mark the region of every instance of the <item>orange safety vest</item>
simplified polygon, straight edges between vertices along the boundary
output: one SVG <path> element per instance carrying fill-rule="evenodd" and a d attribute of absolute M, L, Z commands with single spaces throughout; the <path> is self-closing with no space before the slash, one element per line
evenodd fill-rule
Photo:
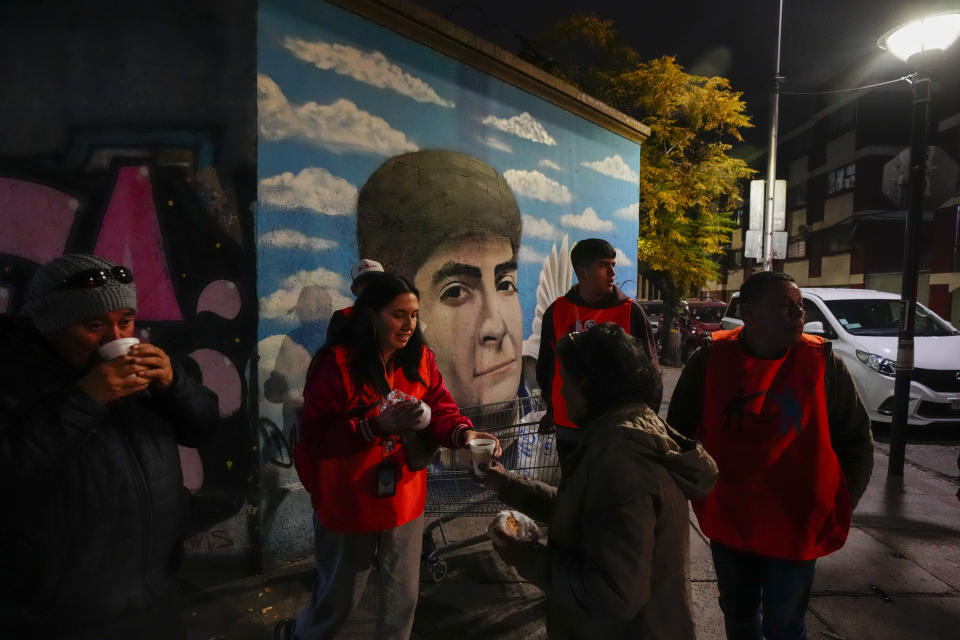
<path fill-rule="evenodd" d="M 605 308 L 592 308 L 576 305 L 564 296 L 559 298 L 554 302 L 553 319 L 555 346 L 567 333 L 583 331 L 597 324 L 612 322 L 622 327 L 629 335 L 631 327 L 631 314 L 633 302 L 629 299 L 613 307 Z M 554 348 L 554 374 L 551 383 L 551 401 L 554 424 L 561 427 L 578 428 L 568 416 L 565 402 L 561 392 L 562 383 L 559 359 Z"/>
<path fill-rule="evenodd" d="M 315 456 L 306 464 L 297 464 L 298 472 L 302 468 L 313 473 L 311 500 L 319 521 L 326 529 L 344 532 L 364 532 L 384 530 L 402 525 L 418 517 L 424 510 L 426 495 L 426 470 L 412 471 L 407 467 L 404 446 L 395 435 L 377 438 L 360 452 L 332 458 L 319 458 Z M 349 401 L 346 414 L 362 406 L 374 405 L 363 417 L 378 416 L 381 396 L 366 383 L 358 394 L 349 372 L 349 350 L 342 346 L 334 346 L 332 350 L 341 374 Z M 408 381 L 401 368 L 386 373 L 386 380 L 391 389 L 401 391 L 421 400 L 429 388 L 422 383 Z M 378 470 L 385 465 L 392 467 L 396 473 L 396 491 L 392 497 L 377 497 Z M 419 374 L 423 380 L 429 382 L 431 376 L 425 347 L 419 365 Z M 298 444 L 300 458 L 310 455 Z"/>
<path fill-rule="evenodd" d="M 745 356 L 738 341 L 740 329 L 715 332 L 707 354 L 703 411 L 697 437 L 719 466 L 719 479 L 713 491 L 703 499 L 691 500 L 703 533 L 713 541 L 744 551 L 787 560 L 804 561 L 824 556 L 844 546 L 852 518 L 847 484 L 830 439 L 824 379 L 826 357 L 822 338 L 806 335 L 779 360 L 764 360 Z"/>

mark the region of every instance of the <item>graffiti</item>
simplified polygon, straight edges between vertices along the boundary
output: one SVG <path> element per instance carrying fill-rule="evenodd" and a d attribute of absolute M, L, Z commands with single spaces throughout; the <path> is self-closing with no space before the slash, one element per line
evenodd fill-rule
<path fill-rule="evenodd" d="M 292 444 L 293 440 L 292 435 L 289 438 L 279 426 L 267 417 L 261 417 L 260 422 L 260 435 L 265 444 L 263 448 L 265 452 L 269 449 L 272 449 L 272 455 L 269 459 L 270 463 L 287 470 L 293 466 Z"/>
<path fill-rule="evenodd" d="M 185 548 L 190 551 L 205 552 L 212 552 L 235 548 L 234 541 L 227 532 L 219 530 L 214 530 L 190 536 L 184 541 Z"/>
<path fill-rule="evenodd" d="M 189 172 L 143 157 L 132 163 L 118 158 L 108 162 L 101 152 L 98 161 L 106 163 L 103 171 L 93 171 L 88 163 L 61 169 L 62 182 L 89 185 L 84 189 L 63 190 L 45 172 L 45 183 L 28 180 L 22 171 L 17 177 L 0 176 L 0 194 L 5 194 L 5 205 L 0 211 L 0 223 L 6 231 L 0 235 L 0 269 L 6 301 L 3 312 L 16 313 L 22 303 L 23 289 L 34 271 L 44 262 L 66 252 L 94 253 L 129 267 L 135 275 L 138 289 L 137 337 L 158 344 L 195 373 L 218 397 L 222 423 L 218 440 L 203 449 L 179 448 L 185 487 L 198 496 L 196 520 L 206 527 L 238 513 L 245 493 L 251 464 L 245 384 L 239 373 L 245 366 L 253 341 L 254 305 L 249 304 L 251 283 L 244 267 L 244 253 L 205 209 Z"/>

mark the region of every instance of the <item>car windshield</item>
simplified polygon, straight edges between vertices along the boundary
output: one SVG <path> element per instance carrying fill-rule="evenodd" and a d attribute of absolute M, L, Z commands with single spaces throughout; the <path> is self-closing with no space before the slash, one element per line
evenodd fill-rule
<path fill-rule="evenodd" d="M 647 315 L 662 315 L 664 308 L 664 304 L 661 302 L 640 302 L 641 305 Z"/>
<path fill-rule="evenodd" d="M 844 300 L 824 301 L 842 327 L 848 332 L 854 335 L 873 336 L 895 336 L 899 333 L 900 317 L 900 299 L 859 299 L 857 300 Z M 915 320 L 915 336 L 941 336 L 952 335 L 954 331 L 936 318 L 926 309 L 918 305 Z"/>
<path fill-rule="evenodd" d="M 692 316 L 698 321 L 705 323 L 719 323 L 723 316 L 725 310 L 723 306 L 708 306 L 698 307 L 690 306 L 689 309 Z"/>

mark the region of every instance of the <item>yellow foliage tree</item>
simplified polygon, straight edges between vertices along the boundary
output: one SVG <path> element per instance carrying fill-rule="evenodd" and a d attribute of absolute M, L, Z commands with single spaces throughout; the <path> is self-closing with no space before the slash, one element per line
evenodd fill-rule
<path fill-rule="evenodd" d="M 556 63 L 550 71 L 600 100 L 628 114 L 650 127 L 650 137 L 642 144 L 639 187 L 639 225 L 638 260 L 650 269 L 648 275 L 662 291 L 668 309 L 662 327 L 668 327 L 682 297 L 721 275 L 717 260 L 735 227 L 733 212 L 741 203 L 740 182 L 754 173 L 743 160 L 728 156 L 733 141 L 742 141 L 740 129 L 752 126 L 740 92 L 733 91 L 727 78 L 699 76 L 687 73 L 674 57 L 667 56 L 645 61 L 620 38 L 611 21 L 579 14 L 561 20 L 538 43 L 559 58 L 578 59 L 590 58 L 589 64 Z M 678 346 L 672 345 L 665 359 L 677 360 Z"/>

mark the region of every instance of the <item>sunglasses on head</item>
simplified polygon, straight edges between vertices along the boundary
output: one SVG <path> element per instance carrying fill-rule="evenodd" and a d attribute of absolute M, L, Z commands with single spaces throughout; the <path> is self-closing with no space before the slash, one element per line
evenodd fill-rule
<path fill-rule="evenodd" d="M 115 266 L 110 268 L 96 268 L 78 272 L 64 279 L 56 291 L 97 288 L 105 285 L 110 279 L 122 284 L 128 284 L 133 282 L 133 275 L 131 270 L 122 266 Z"/>

